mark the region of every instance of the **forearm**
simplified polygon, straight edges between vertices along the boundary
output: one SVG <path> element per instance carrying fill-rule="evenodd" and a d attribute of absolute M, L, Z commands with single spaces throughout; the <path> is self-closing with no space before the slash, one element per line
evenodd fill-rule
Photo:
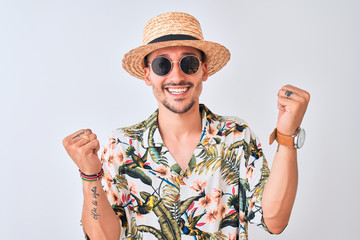
<path fill-rule="evenodd" d="M 297 157 L 297 150 L 280 145 L 275 155 L 270 175 L 265 186 L 262 199 L 263 216 L 266 225 L 271 233 L 280 233 L 286 226 L 289 220 L 291 212 L 295 199 L 297 188 L 298 180 Z"/>
<path fill-rule="evenodd" d="M 82 223 L 84 230 L 91 240 L 104 239 L 111 239 L 118 240 L 120 236 L 120 225 L 119 220 L 108 201 L 104 192 L 100 181 L 90 182 L 83 181 L 83 188 L 84 198 L 82 218 Z"/>

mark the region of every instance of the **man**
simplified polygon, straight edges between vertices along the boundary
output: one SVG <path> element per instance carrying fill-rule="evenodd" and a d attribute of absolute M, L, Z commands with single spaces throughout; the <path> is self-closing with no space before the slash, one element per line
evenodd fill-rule
<path fill-rule="evenodd" d="M 199 22 L 190 15 L 183 13 L 164 13 L 150 20 L 144 28 L 143 45 L 124 55 L 123 66 L 131 75 L 144 80 L 147 85 L 152 87 L 154 95 L 158 103 L 158 110 L 146 120 L 133 126 L 115 130 L 103 152 L 100 163 L 98 156 L 99 144 L 95 134 L 89 129 L 78 131 L 64 139 L 64 145 L 70 156 L 79 168 L 83 183 L 84 200 L 82 220 L 84 231 L 92 239 L 247 239 L 247 226 L 249 222 L 261 225 L 270 232 L 277 234 L 282 232 L 288 222 L 295 197 L 297 185 L 297 148 L 301 147 L 303 131 L 299 128 L 310 98 L 307 92 L 292 86 L 288 85 L 279 90 L 278 97 L 279 116 L 276 128 L 271 138 L 279 143 L 270 175 L 259 141 L 243 120 L 233 117 L 222 117 L 211 112 L 206 106 L 199 103 L 203 82 L 227 63 L 230 57 L 229 51 L 223 45 L 203 40 Z"/>

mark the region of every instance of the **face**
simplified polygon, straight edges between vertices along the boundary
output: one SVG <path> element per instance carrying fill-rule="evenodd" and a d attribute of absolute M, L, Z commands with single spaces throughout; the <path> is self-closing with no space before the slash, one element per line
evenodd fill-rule
<path fill-rule="evenodd" d="M 181 114 L 187 112 L 194 107 L 197 107 L 199 103 L 199 99 L 202 89 L 202 82 L 207 80 L 207 63 L 201 63 L 199 71 L 192 75 L 188 75 L 182 72 L 182 71 L 179 67 L 178 61 L 183 57 L 187 55 L 196 55 L 201 61 L 201 55 L 199 50 L 191 47 L 166 47 L 153 52 L 148 57 L 148 62 L 151 63 L 154 58 L 161 56 L 165 57 L 174 62 L 171 70 L 166 76 L 158 76 L 152 71 L 150 65 L 144 69 L 145 82 L 148 86 L 152 86 L 154 95 L 158 102 L 159 110 L 162 108 L 169 110 L 174 113 Z"/>

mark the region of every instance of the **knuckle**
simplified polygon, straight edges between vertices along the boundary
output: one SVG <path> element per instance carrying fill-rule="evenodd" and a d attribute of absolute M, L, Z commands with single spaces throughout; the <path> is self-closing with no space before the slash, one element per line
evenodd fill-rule
<path fill-rule="evenodd" d="M 292 86 L 289 84 L 287 84 L 282 87 L 284 88 L 288 88 Z"/>
<path fill-rule="evenodd" d="M 66 138 L 64 138 L 62 142 L 63 145 L 66 149 L 68 145 L 68 139 Z"/>

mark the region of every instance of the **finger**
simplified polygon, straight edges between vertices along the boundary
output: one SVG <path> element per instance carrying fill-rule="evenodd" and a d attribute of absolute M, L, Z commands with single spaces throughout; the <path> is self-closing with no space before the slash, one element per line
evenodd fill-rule
<path fill-rule="evenodd" d="M 297 101 L 301 101 L 301 97 L 297 94 L 296 93 L 289 90 L 281 89 L 280 89 L 278 93 L 278 97 L 281 98 L 286 98 L 291 99 Z"/>
<path fill-rule="evenodd" d="M 77 138 L 83 134 L 85 134 L 86 130 L 87 129 L 82 129 L 77 131 L 72 134 L 71 134 L 63 139 L 63 144 L 65 148 L 70 144 L 72 144 L 78 140 Z"/>
<path fill-rule="evenodd" d="M 72 138 L 70 139 L 74 139 L 79 137 L 87 132 L 87 129 L 84 129 L 80 130 L 76 132 L 69 136 Z"/>
<path fill-rule="evenodd" d="M 79 142 L 83 142 L 82 139 L 84 139 L 84 136 L 88 136 L 92 134 L 92 133 L 91 129 L 84 129 L 84 131 L 80 132 L 74 136 L 73 136 L 72 140 L 74 144 Z"/>
<path fill-rule="evenodd" d="M 92 150 L 92 153 L 97 153 L 100 148 L 100 145 L 98 139 L 94 139 L 85 146 Z"/>
<path fill-rule="evenodd" d="M 302 89 L 296 87 L 288 84 L 288 85 L 283 86 L 282 89 L 286 91 L 287 90 L 292 92 L 296 94 L 301 97 L 305 98 L 305 100 L 309 101 L 310 99 L 310 94 L 306 91 Z"/>
<path fill-rule="evenodd" d="M 292 99 L 286 98 L 279 97 L 281 98 L 278 98 L 278 107 L 279 109 L 290 113 L 294 113 L 298 111 L 299 111 L 301 104 L 297 101 L 296 101 Z"/>
<path fill-rule="evenodd" d="M 76 141 L 75 144 L 77 147 L 80 147 L 87 144 L 93 140 L 97 138 L 96 134 L 92 133 L 88 135 L 86 134 L 81 135 Z"/>
<path fill-rule="evenodd" d="M 98 139 L 97 139 L 95 134 L 92 134 L 89 138 L 91 137 L 92 139 L 93 140 L 89 141 L 85 139 L 84 139 L 78 142 L 76 146 L 75 147 L 79 153 L 80 153 L 85 156 L 89 156 L 94 153 L 94 150 L 96 150 L 97 146 L 99 143 Z M 85 142 L 82 142 L 83 141 Z"/>

